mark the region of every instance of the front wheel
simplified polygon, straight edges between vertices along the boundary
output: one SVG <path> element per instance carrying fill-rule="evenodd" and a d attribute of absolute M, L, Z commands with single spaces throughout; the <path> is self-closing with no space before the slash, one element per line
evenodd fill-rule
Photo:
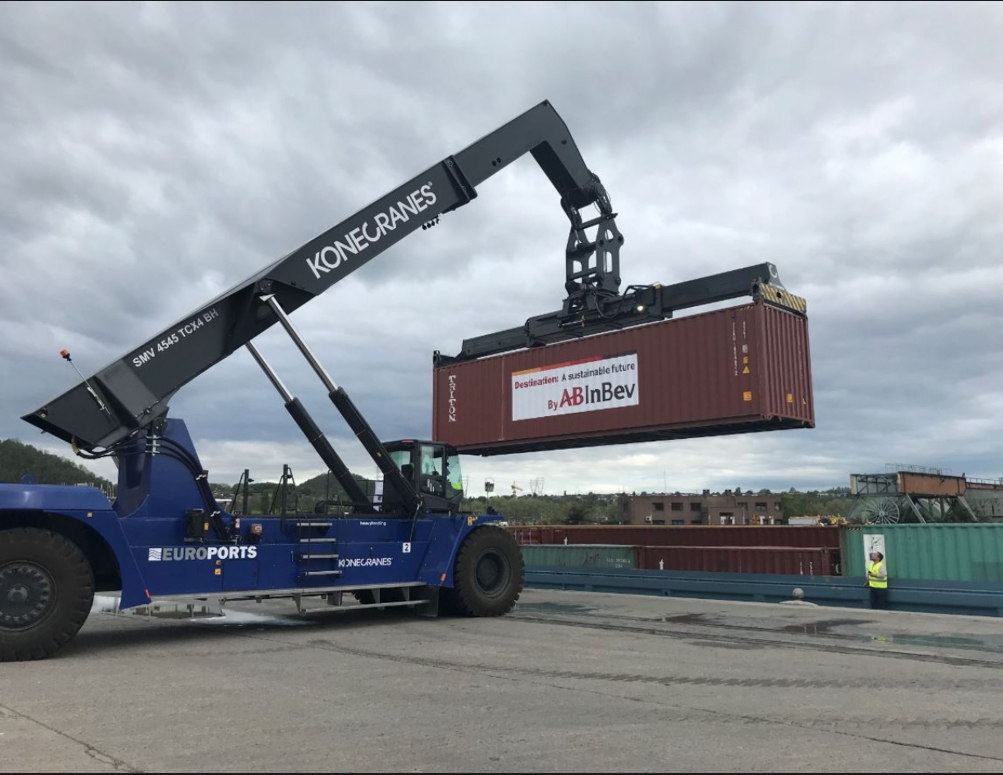
<path fill-rule="evenodd" d="M 524 562 L 519 545 L 507 530 L 491 526 L 484 526 L 470 533 L 459 550 L 454 570 L 454 588 L 445 591 L 449 609 L 461 615 L 480 617 L 500 616 L 510 612 L 521 595 L 524 581 Z"/>
<path fill-rule="evenodd" d="M 0 662 L 23 661 L 48 657 L 70 641 L 81 627 L 90 613 L 94 592 L 93 574 L 89 563 L 77 545 L 60 535 L 44 529 L 18 528 L 0 531 Z"/>

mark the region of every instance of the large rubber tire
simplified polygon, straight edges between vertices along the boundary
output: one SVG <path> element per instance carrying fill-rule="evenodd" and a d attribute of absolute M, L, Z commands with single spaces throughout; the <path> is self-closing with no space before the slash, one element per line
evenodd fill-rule
<path fill-rule="evenodd" d="M 442 590 L 445 594 L 446 610 L 457 615 L 477 617 L 490 617 L 506 615 L 513 609 L 521 594 L 524 582 L 524 563 L 520 547 L 508 531 L 498 527 L 484 526 L 470 533 L 459 550 L 454 569 L 454 588 Z"/>
<path fill-rule="evenodd" d="M 94 581 L 91 566 L 77 545 L 59 534 L 35 528 L 19 528 L 0 531 L 0 662 L 42 659 L 54 654 L 74 637 L 89 616 L 94 596 Z"/>

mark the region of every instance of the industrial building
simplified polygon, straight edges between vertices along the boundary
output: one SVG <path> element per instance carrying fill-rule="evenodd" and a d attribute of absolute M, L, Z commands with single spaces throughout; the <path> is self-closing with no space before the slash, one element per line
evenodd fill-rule
<path fill-rule="evenodd" d="M 775 525 L 783 522 L 780 494 L 712 494 L 706 492 L 701 495 L 675 493 L 634 496 L 629 496 L 621 500 L 620 521 L 632 525 Z"/>
<path fill-rule="evenodd" d="M 952 475 L 945 469 L 889 464 L 885 473 L 857 473 L 850 476 L 851 493 L 856 502 L 849 515 L 853 520 L 868 524 L 892 524 L 900 522 L 940 522 L 950 518 L 965 521 L 1003 521 L 1003 479 L 983 479 Z"/>

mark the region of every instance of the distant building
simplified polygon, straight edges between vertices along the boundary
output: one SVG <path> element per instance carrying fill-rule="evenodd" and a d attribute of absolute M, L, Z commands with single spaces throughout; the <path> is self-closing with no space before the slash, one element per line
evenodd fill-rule
<path fill-rule="evenodd" d="M 754 524 L 773 525 L 782 523 L 781 499 L 779 494 L 761 495 L 675 495 L 671 494 L 630 496 L 620 499 L 620 521 L 635 525 L 747 525 Z"/>

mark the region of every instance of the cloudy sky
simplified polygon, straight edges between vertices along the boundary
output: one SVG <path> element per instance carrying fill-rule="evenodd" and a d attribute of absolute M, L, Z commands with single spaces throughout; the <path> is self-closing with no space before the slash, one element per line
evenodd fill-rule
<path fill-rule="evenodd" d="M 887 463 L 927 464 L 986 478 L 1003 476 L 1003 46 L 1003 8 L 989 4 L 437 3 L 256 4 L 3 4 L 0 22 L 0 438 L 13 437 L 70 456 L 71 450 L 18 419 L 79 381 L 58 353 L 65 346 L 86 374 L 104 366 L 201 304 L 544 98 L 552 101 L 611 195 L 626 242 L 620 259 L 624 284 L 680 281 L 768 260 L 777 264 L 786 286 L 809 301 L 818 426 L 816 430 L 465 460 L 472 495 L 491 477 L 501 490 L 542 480 L 546 492 L 846 485 L 850 472 L 883 470 Z M 528 155 L 482 185 L 477 201 L 397 245 L 293 315 L 303 335 L 384 438 L 431 434 L 431 352 L 457 352 L 464 338 L 505 328 L 561 306 L 567 221 L 546 178 Z M 172 401 L 172 416 L 185 418 L 213 481 L 235 481 L 246 466 L 257 479 L 276 478 L 288 462 L 300 480 L 324 469 L 247 353 L 243 349 L 185 387 Z M 276 326 L 256 343 L 324 427 L 354 471 L 376 472 L 306 365 Z"/>

